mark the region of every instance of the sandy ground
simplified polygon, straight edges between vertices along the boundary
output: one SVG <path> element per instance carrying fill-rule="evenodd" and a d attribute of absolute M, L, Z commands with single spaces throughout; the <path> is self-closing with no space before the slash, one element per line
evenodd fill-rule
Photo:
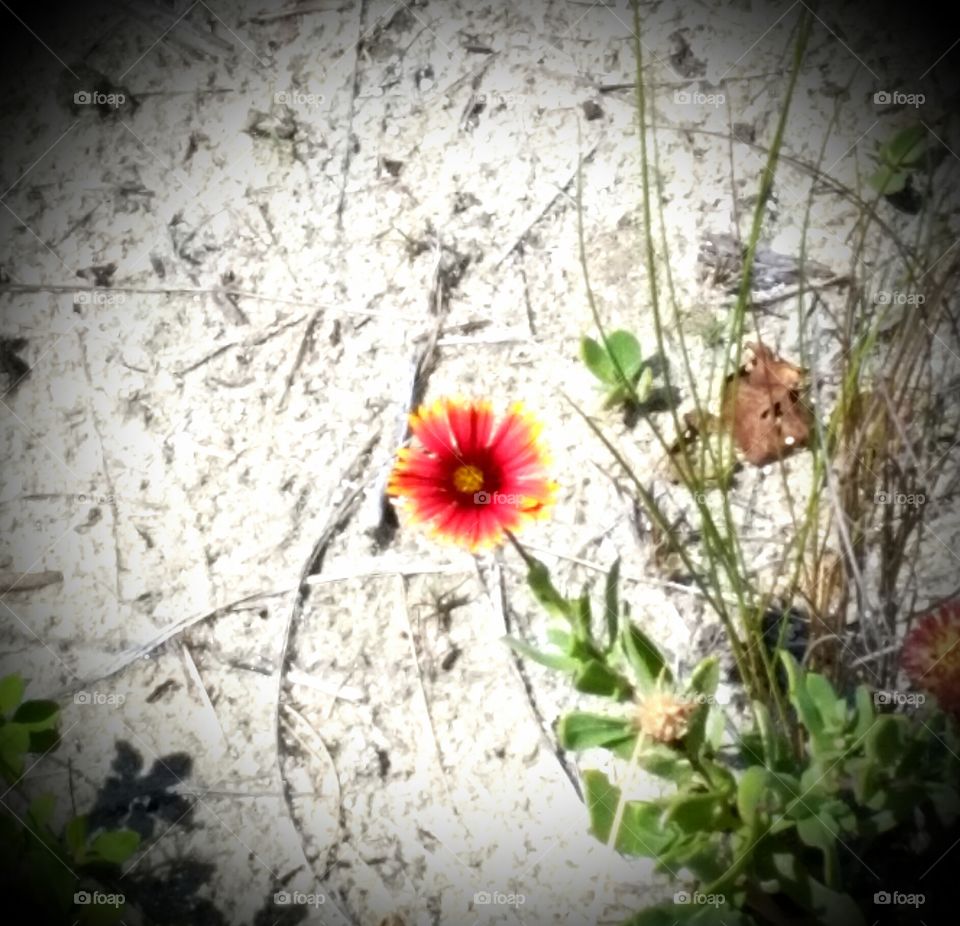
<path fill-rule="evenodd" d="M 579 336 L 592 328 L 577 250 L 576 173 L 583 158 L 583 216 L 591 278 L 604 319 L 653 342 L 643 263 L 630 12 L 626 3 L 305 3 L 303 9 L 203 2 L 92 6 L 73 19 L 9 21 L 28 59 L 7 77 L 0 127 L 3 150 L 0 330 L 15 356 L 0 409 L 0 570 L 62 572 L 62 582 L 2 595 L 2 672 L 23 671 L 30 695 L 62 698 L 64 746 L 32 771 L 33 785 L 65 795 L 70 774 L 80 807 L 97 800 L 104 820 L 138 824 L 149 838 L 128 876 L 132 895 L 163 922 L 369 924 L 395 913 L 407 923 L 612 923 L 674 890 L 646 864 L 620 858 L 586 834 L 586 813 L 553 741 L 552 723 L 575 699 L 537 666 L 520 671 L 500 638 L 509 629 L 539 640 L 543 628 L 509 549 L 475 559 L 401 528 L 393 537 L 380 533 L 384 476 L 401 437 L 418 359 L 437 338 L 427 396 L 456 392 L 525 401 L 546 420 L 561 490 L 555 517 L 526 536 L 564 583 L 592 580 L 620 554 L 634 612 L 680 664 L 691 665 L 710 620 L 696 594 L 666 585 L 648 531 L 612 464 L 560 392 L 599 415 L 600 397 L 576 357 Z M 703 235 L 745 230 L 782 93 L 798 6 L 642 4 L 647 79 L 653 87 L 672 281 L 692 332 L 722 318 L 729 298 L 697 269 Z M 874 92 L 926 90 L 924 120 L 936 124 L 941 46 L 849 14 L 816 23 L 784 145 L 791 156 L 854 188 L 877 142 L 917 117 L 916 107 L 873 103 Z M 813 196 L 808 256 L 839 276 L 850 269 L 852 205 L 826 186 Z M 811 173 L 784 165 L 769 210 L 767 245 L 788 256 L 798 252 Z M 746 475 L 744 520 L 761 553 L 787 526 L 775 479 Z M 661 495 L 655 441 L 610 412 L 602 420 Z M 788 299 L 761 334 L 789 355 L 798 351 Z M 955 576 L 956 533 L 940 528 L 945 555 L 931 566 L 930 598 Z M 704 369 L 717 351 L 696 341 Z M 276 891 L 303 892 L 278 905 Z M 806 459 L 788 464 L 801 481 Z"/>

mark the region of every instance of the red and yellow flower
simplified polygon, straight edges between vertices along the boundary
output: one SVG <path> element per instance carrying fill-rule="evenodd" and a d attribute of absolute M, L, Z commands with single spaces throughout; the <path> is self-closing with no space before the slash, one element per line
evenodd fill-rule
<path fill-rule="evenodd" d="M 557 486 L 545 474 L 550 461 L 540 438 L 542 426 L 517 402 L 498 423 L 489 401 L 443 398 L 409 416 L 413 444 L 400 450 L 387 486 L 388 495 L 405 498 L 413 522 L 426 524 L 435 536 L 474 551 L 502 542 L 506 531 L 516 531 L 528 521 L 544 516 L 553 502 Z"/>
<path fill-rule="evenodd" d="M 916 620 L 904 640 L 901 655 L 901 664 L 915 687 L 934 695 L 942 710 L 960 714 L 960 599 L 954 599 L 927 613 Z"/>

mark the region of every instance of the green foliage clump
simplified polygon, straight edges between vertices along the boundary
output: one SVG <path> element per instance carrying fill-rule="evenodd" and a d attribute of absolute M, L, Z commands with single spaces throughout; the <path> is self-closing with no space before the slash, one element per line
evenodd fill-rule
<path fill-rule="evenodd" d="M 951 718 L 934 709 L 922 719 L 875 710 L 876 693 L 864 684 L 846 697 L 823 675 L 803 669 L 786 649 L 776 649 L 792 714 L 790 724 L 777 723 L 765 704 L 756 700 L 746 722 L 717 697 L 719 666 L 714 656 L 699 662 L 685 682 L 674 679 L 660 650 L 632 621 L 617 592 L 619 561 L 608 573 L 604 595 L 605 617 L 602 635 L 593 631 L 588 589 L 572 600 L 558 593 L 544 564 L 524 552 L 531 592 L 559 623 L 548 634 L 553 649 L 544 652 L 510 639 L 513 648 L 545 665 L 571 674 L 576 690 L 609 698 L 621 705 L 618 713 L 570 712 L 558 722 L 560 745 L 572 751 L 603 747 L 672 785 L 672 792 L 653 800 L 631 800 L 599 770 L 585 771 L 584 783 L 591 833 L 623 854 L 655 859 L 657 869 L 676 878 L 684 870 L 697 881 L 695 892 L 679 891 L 672 902 L 645 909 L 630 920 L 630 926 L 803 922 L 843 926 L 866 926 L 862 896 L 851 893 L 860 864 L 891 835 L 905 845 L 916 836 L 956 826 L 960 812 L 960 736 Z M 690 712 L 681 736 L 667 742 L 648 735 L 622 704 L 666 691 Z M 872 894 L 878 883 L 871 879 L 862 892 Z"/>
<path fill-rule="evenodd" d="M 72 816 L 62 828 L 53 826 L 56 798 L 48 794 L 29 800 L 18 791 L 27 767 L 27 756 L 44 754 L 59 746 L 59 707 L 53 700 L 23 700 L 25 682 L 18 674 L 0 678 L 0 775 L 5 783 L 5 793 L 0 803 L 0 868 L 8 885 L 5 900 L 14 910 L 30 910 L 35 922 L 89 926 L 111 926 L 123 920 L 126 899 L 117 887 L 122 866 L 140 846 L 140 835 L 129 829 L 91 831 L 87 815 Z"/>

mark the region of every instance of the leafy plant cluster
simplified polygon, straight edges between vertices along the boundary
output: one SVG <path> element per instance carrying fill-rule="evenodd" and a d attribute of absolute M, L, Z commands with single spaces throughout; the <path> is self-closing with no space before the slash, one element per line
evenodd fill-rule
<path fill-rule="evenodd" d="M 875 156 L 878 165 L 876 170 L 868 177 L 868 182 L 880 195 L 889 196 L 900 193 L 910 184 L 914 175 L 924 167 L 931 148 L 929 132 L 923 124 L 915 124 L 899 131 L 890 139 L 879 146 Z"/>
<path fill-rule="evenodd" d="M 663 780 L 672 790 L 654 800 L 631 800 L 598 769 L 584 772 L 584 786 L 592 834 L 624 854 L 655 859 L 658 870 L 681 882 L 688 872 L 697 890 L 636 914 L 628 926 L 725 923 L 729 926 L 791 922 L 865 926 L 863 898 L 850 892 L 858 882 L 859 858 L 882 852 L 881 841 L 890 834 L 906 839 L 921 832 L 950 829 L 960 818 L 960 736 L 951 718 L 932 710 L 921 722 L 903 713 L 877 713 L 874 690 L 863 684 L 848 696 L 837 692 L 826 676 L 803 669 L 786 649 L 775 649 L 793 722 L 784 727 L 760 700 L 753 703 L 746 719 L 716 698 L 720 669 L 714 656 L 701 661 L 683 681 L 674 678 L 660 650 L 632 621 L 617 593 L 619 562 L 605 578 L 603 628 L 598 632 L 591 615 L 589 588 L 573 599 L 557 591 L 544 564 L 524 552 L 530 590 L 551 616 L 550 648 L 542 651 L 516 640 L 508 640 L 516 650 L 544 665 L 569 674 L 577 691 L 612 699 L 620 710 L 609 713 L 574 711 L 561 718 L 557 731 L 561 746 L 574 752 L 600 747 Z M 636 717 L 636 705 L 664 691 L 691 712 L 683 735 L 667 743 L 645 734 Z M 875 880 L 862 888 L 871 895 L 878 887 Z"/>
<path fill-rule="evenodd" d="M 630 331 L 616 330 L 604 336 L 601 342 L 587 336 L 581 338 L 580 353 L 584 364 L 599 382 L 605 393 L 603 406 L 606 410 L 624 402 L 642 405 L 650 398 L 654 379 L 653 367 L 644 359 L 640 343 Z"/>
<path fill-rule="evenodd" d="M 117 885 L 122 866 L 140 846 L 140 836 L 128 829 L 91 831 L 87 815 L 73 815 L 62 828 L 53 826 L 56 800 L 51 793 L 29 800 L 17 788 L 27 769 L 28 756 L 48 753 L 59 745 L 59 706 L 50 700 L 23 700 L 25 685 L 19 674 L 0 678 L 0 774 L 6 786 L 0 803 L 0 867 L 7 885 L 5 900 L 13 909 L 30 910 L 39 922 L 110 926 L 123 920 L 125 905 L 123 893 L 110 886 Z"/>

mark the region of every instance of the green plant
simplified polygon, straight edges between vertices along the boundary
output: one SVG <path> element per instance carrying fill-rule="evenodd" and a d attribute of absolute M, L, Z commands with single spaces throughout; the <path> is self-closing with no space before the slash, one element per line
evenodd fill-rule
<path fill-rule="evenodd" d="M 635 925 L 864 923 L 875 889 L 934 872 L 944 896 L 953 896 L 946 865 L 936 865 L 960 839 L 960 744 L 956 717 L 930 708 L 911 715 L 875 711 L 875 690 L 860 683 L 866 674 L 878 688 L 897 684 L 899 626 L 924 591 L 917 571 L 926 508 L 887 505 L 890 497 L 952 497 L 959 483 L 939 445 L 956 439 L 957 416 L 936 384 L 943 376 L 929 360 L 955 329 L 947 307 L 960 262 L 950 251 L 945 210 L 911 188 L 922 170 L 933 171 L 937 137 L 928 126 L 910 126 L 879 147 L 870 202 L 820 169 L 840 108 L 826 129 L 816 163 L 801 162 L 785 145 L 787 121 L 813 25 L 809 9 L 799 9 L 793 34 L 793 55 L 744 242 L 738 297 L 708 343 L 723 335 L 722 364 L 708 350 L 691 351 L 689 312 L 680 303 L 672 275 L 658 134 L 665 128 L 652 117 L 639 2 L 633 4 L 645 291 L 641 300 L 653 325 L 666 393 L 691 399 L 695 412 L 682 420 L 674 401 L 666 407 L 678 439 L 672 443 L 652 409 L 640 407 L 643 421 L 666 454 L 692 505 L 693 529 L 683 538 L 660 495 L 594 418 L 573 407 L 618 465 L 653 526 L 724 628 L 747 709 L 741 713 L 716 701 L 717 664 L 704 659 L 686 679 L 673 679 L 658 651 L 616 601 L 616 566 L 607 581 L 605 631 L 591 630 L 588 594 L 568 600 L 554 588 L 545 567 L 525 554 L 531 591 L 553 616 L 545 650 L 512 644 L 547 666 L 569 673 L 577 690 L 616 702 L 609 712 L 573 711 L 558 721 L 558 739 L 567 750 L 603 749 L 662 780 L 668 793 L 654 800 L 634 800 L 625 783 L 615 785 L 600 771 L 586 771 L 584 781 L 592 832 L 622 853 L 653 858 L 658 868 L 681 882 L 689 872 L 707 903 L 655 906 L 630 920 Z M 730 440 L 686 440 L 689 421 L 706 422 L 729 377 L 739 375 L 743 346 L 771 325 L 753 301 L 755 262 L 781 161 L 836 190 L 852 208 L 850 282 L 830 330 L 825 328 L 804 269 L 816 184 L 811 184 L 801 230 L 796 301 L 799 362 L 813 370 L 828 343 L 836 359 L 825 373 L 839 385 L 835 396 L 811 379 L 812 430 L 809 471 L 774 463 L 787 529 L 765 543 L 773 562 L 766 576 L 755 568 L 756 547 L 738 516 Z M 583 170 L 577 184 L 579 247 L 587 297 L 600 341 L 582 351 L 585 362 L 601 369 L 612 387 L 627 386 L 626 367 L 609 343 L 590 283 L 583 223 Z M 786 650 L 787 619 L 765 632 L 766 615 L 796 611 L 809 631 L 803 667 Z M 921 217 L 907 229 L 882 217 L 891 206 Z M 862 282 L 862 267 L 882 266 L 872 303 Z M 913 312 L 877 311 L 877 304 L 902 305 L 908 299 Z"/>
<path fill-rule="evenodd" d="M 930 150 L 931 138 L 925 126 L 921 124 L 916 124 L 899 131 L 887 142 L 879 146 L 876 156 L 879 165 L 876 171 L 868 177 L 868 183 L 881 195 L 888 196 L 901 192 L 908 184 L 911 174 L 923 165 L 925 157 Z"/>
<path fill-rule="evenodd" d="M 639 342 L 633 334 L 624 330 L 616 330 L 607 335 L 599 342 L 587 336 L 581 337 L 580 352 L 584 364 L 606 389 L 603 408 L 609 408 L 628 401 L 641 405 L 649 399 L 653 382 L 653 369 L 644 359 Z"/>
<path fill-rule="evenodd" d="M 125 904 L 124 895 L 115 888 L 123 863 L 139 848 L 140 836 L 129 829 L 91 831 L 86 815 L 74 815 L 61 829 L 53 826 L 56 801 L 49 793 L 29 800 L 20 790 L 29 754 L 45 754 L 59 746 L 59 708 L 55 701 L 43 700 L 23 700 L 25 682 L 18 674 L 0 678 L 0 773 L 7 786 L 0 802 L 0 867 L 8 884 L 5 900 L 14 909 L 29 910 L 41 922 L 105 926 L 122 921 Z"/>
<path fill-rule="evenodd" d="M 784 728 L 759 701 L 746 721 L 716 699 L 720 668 L 712 656 L 699 663 L 684 683 L 674 679 L 657 647 L 632 621 L 617 592 L 618 562 L 608 573 L 604 594 L 605 630 L 598 634 L 592 626 L 588 592 L 569 600 L 556 590 L 544 565 L 523 550 L 531 592 L 558 623 L 547 633 L 553 649 L 544 652 L 510 641 L 521 652 L 550 667 L 571 673 L 578 690 L 638 705 L 633 713 L 570 712 L 559 721 L 557 732 L 562 747 L 575 751 L 601 747 L 673 785 L 671 792 L 654 800 L 631 800 L 599 770 L 583 773 L 591 833 L 623 854 L 656 859 L 656 868 L 677 878 L 684 869 L 698 882 L 692 903 L 663 904 L 644 910 L 629 921 L 632 926 L 723 921 L 728 924 L 811 922 L 849 926 L 865 923 L 856 869 L 882 836 L 953 827 L 960 816 L 960 736 L 950 717 L 933 710 L 918 722 L 904 714 L 876 712 L 874 691 L 861 684 L 850 697 L 838 693 L 824 675 L 804 670 L 786 650 L 777 651 L 794 725 Z M 660 711 L 671 723 L 650 723 L 649 716 Z M 860 891 L 874 893 L 875 881 Z"/>

